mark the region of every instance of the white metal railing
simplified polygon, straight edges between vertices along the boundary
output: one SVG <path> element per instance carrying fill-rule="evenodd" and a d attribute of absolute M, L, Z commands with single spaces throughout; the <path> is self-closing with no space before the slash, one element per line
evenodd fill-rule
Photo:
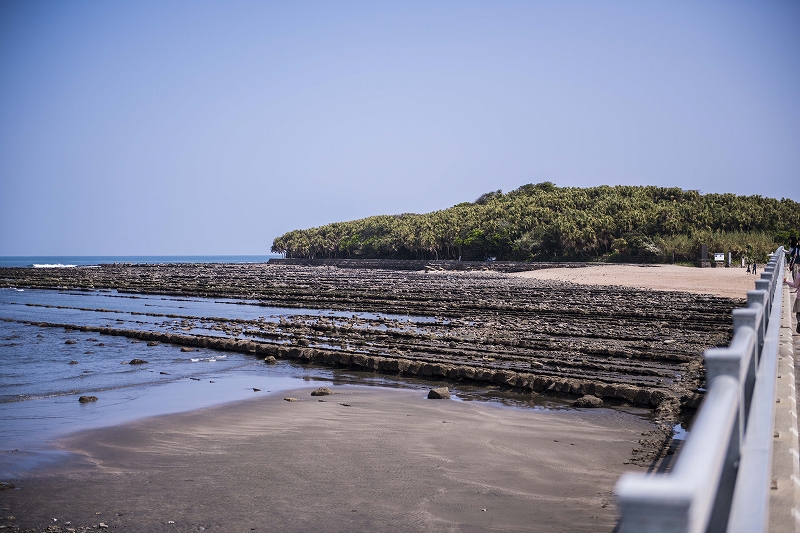
<path fill-rule="evenodd" d="M 733 310 L 734 335 L 728 347 L 705 350 L 707 392 L 695 418 L 692 429 L 669 474 L 625 473 L 615 487 L 621 519 L 620 525 L 622 533 L 745 533 L 759 533 L 767 530 L 773 434 L 776 376 L 782 291 L 781 287 L 785 256 L 782 246 L 771 257 L 754 290 L 747 292 L 747 307 Z"/>

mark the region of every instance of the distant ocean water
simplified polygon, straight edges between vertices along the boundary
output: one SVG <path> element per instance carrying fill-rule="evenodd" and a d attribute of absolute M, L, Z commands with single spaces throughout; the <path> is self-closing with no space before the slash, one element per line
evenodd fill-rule
<path fill-rule="evenodd" d="M 265 255 L 198 255 L 176 256 L 0 256 L 0 267 L 53 268 L 66 268 L 80 266 L 90 266 L 103 264 L 120 263 L 155 264 L 196 263 L 262 263 L 281 256 L 277 254 L 269 254 Z"/>

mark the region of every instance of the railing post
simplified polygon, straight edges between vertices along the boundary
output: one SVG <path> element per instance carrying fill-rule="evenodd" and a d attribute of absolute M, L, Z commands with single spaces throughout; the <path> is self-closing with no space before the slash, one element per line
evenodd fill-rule
<path fill-rule="evenodd" d="M 728 348 L 710 348 L 705 351 L 704 358 L 706 369 L 706 381 L 710 382 L 719 375 L 727 375 L 735 378 L 741 383 L 740 394 L 740 402 L 743 407 L 739 411 L 739 440 L 741 444 L 747 423 L 746 417 L 752 398 L 756 374 L 756 333 L 754 329 L 746 325 L 741 325 L 734 331 L 734 336 Z"/>
<path fill-rule="evenodd" d="M 758 305 L 763 311 L 761 316 L 759 336 L 762 345 L 769 317 L 767 311 L 769 307 L 768 305 L 769 293 L 768 291 L 758 290 L 748 291 L 747 295 L 748 309 Z"/>
<path fill-rule="evenodd" d="M 734 332 L 740 327 L 744 326 L 752 328 L 756 333 L 756 352 L 759 353 L 764 340 L 764 330 L 763 325 L 764 307 L 757 302 L 745 308 L 734 309 L 732 313 L 733 317 L 733 322 Z"/>
<path fill-rule="evenodd" d="M 766 314 L 769 316 L 771 309 L 771 295 L 772 293 L 771 288 L 771 284 L 769 280 L 755 280 L 755 286 L 756 290 L 761 290 L 765 291 L 768 295 L 767 302 L 765 309 Z"/>

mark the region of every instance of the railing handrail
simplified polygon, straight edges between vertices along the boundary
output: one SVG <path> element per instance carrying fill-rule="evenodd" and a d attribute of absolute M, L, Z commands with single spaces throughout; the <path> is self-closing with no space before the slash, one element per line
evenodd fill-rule
<path fill-rule="evenodd" d="M 691 431 L 671 472 L 667 474 L 626 473 L 620 479 L 615 487 L 623 532 L 667 532 L 684 533 L 729 532 L 766 532 L 771 468 L 774 400 L 782 290 L 778 290 L 785 258 L 781 246 L 772 256 L 754 290 L 747 293 L 748 307 L 733 310 L 734 334 L 729 347 L 708 349 L 705 353 L 707 393 L 697 413 Z"/>
<path fill-rule="evenodd" d="M 753 397 L 748 417 L 749 425 L 742 448 L 728 528 L 728 533 L 744 533 L 767 531 L 769 512 L 769 493 L 771 482 L 771 462 L 774 426 L 774 413 L 780 319 L 781 306 L 779 301 L 773 301 L 772 309 L 761 355 Z M 776 296 L 780 297 L 780 291 L 776 290 Z"/>

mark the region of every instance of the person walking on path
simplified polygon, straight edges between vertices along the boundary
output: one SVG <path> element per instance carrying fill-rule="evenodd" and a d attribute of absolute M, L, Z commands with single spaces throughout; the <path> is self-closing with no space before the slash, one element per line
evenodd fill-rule
<path fill-rule="evenodd" d="M 796 330 L 800 335 L 800 299 L 796 295 L 792 309 L 796 316 Z M 800 285 L 800 275 L 791 282 L 790 283 L 786 277 L 782 281 L 790 287 L 790 293 L 797 293 L 797 290 Z"/>
<path fill-rule="evenodd" d="M 798 239 L 795 237 L 790 237 L 789 261 L 788 266 L 790 271 L 792 274 L 792 279 L 797 281 L 798 275 L 798 269 L 800 266 L 800 243 L 798 243 Z"/>

